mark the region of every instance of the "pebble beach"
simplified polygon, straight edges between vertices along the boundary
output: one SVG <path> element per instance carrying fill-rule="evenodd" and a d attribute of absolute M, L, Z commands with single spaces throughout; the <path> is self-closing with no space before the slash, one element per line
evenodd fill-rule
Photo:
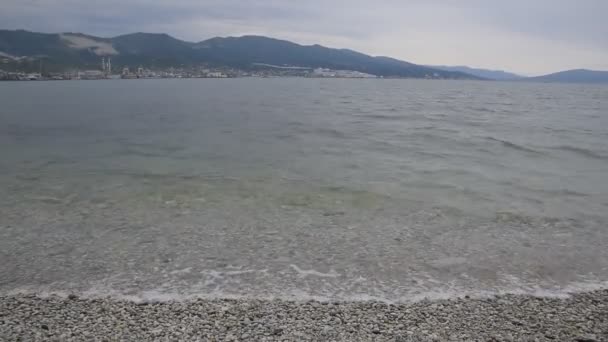
<path fill-rule="evenodd" d="M 391 304 L 376 302 L 332 302 L 241 299 L 200 299 L 176 302 L 143 302 L 125 301 L 108 298 L 80 298 L 74 295 L 66 297 L 55 296 L 15 295 L 0 297 L 0 340 L 5 341 L 396 341 L 608 341 L 608 289 L 586 293 L 574 294 L 567 298 L 545 298 L 522 295 L 504 295 L 488 298 L 459 298 L 447 300 L 425 300 L 413 303 Z"/>

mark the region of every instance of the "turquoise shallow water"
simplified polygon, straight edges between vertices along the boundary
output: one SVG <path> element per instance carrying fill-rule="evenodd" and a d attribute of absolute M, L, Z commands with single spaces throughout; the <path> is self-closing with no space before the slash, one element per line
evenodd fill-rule
<path fill-rule="evenodd" d="M 608 274 L 608 87 L 455 81 L 275 79 L 232 79 L 224 80 L 140 80 L 0 83 L 0 291 L 60 292 L 158 298 L 246 296 L 259 297 L 402 300 L 467 293 L 526 292 L 557 294 L 606 286 Z"/>

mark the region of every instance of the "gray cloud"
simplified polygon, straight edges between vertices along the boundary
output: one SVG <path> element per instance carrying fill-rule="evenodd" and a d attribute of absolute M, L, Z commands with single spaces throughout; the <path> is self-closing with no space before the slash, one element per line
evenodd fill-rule
<path fill-rule="evenodd" d="M 77 0 L 1 0 L 0 22 L 3 28 L 20 28 L 48 32 L 76 31 L 105 36 L 141 31 L 150 32 L 166 32 L 179 38 L 196 41 L 215 36 L 259 34 L 292 40 L 304 44 L 320 43 L 328 46 L 350 48 L 376 55 L 388 55 L 417 63 L 432 64 L 463 64 L 480 67 L 506 69 L 529 74 L 538 74 L 576 67 L 608 69 L 608 26 L 604 18 L 608 10 L 608 0 L 509 0 L 382 0 L 376 1 L 354 0 L 314 0 L 302 1 L 258 0 L 254 1 L 238 0 L 108 0 L 97 2 Z"/>

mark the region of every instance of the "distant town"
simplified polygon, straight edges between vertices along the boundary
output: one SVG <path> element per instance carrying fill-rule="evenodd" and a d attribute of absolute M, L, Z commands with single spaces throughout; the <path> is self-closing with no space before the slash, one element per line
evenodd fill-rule
<path fill-rule="evenodd" d="M 216 68 L 207 66 L 191 67 L 171 67 L 163 69 L 152 69 L 141 66 L 132 69 L 128 67 L 112 68 L 111 59 L 102 58 L 99 69 L 77 70 L 72 70 L 64 72 L 46 72 L 42 71 L 31 73 L 15 71 L 5 71 L 0 68 L 0 80 L 7 81 L 77 80 L 131 79 L 187 78 L 226 78 L 249 77 L 306 77 L 329 78 L 377 78 L 376 75 L 350 70 L 335 70 L 324 68 L 314 68 L 294 66 L 282 66 L 260 63 L 254 63 L 249 70 L 243 70 L 225 67 Z"/>

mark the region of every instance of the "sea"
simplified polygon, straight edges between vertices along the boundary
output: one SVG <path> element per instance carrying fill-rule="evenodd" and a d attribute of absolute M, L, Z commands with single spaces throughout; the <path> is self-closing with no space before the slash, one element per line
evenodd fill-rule
<path fill-rule="evenodd" d="M 556 296 L 608 287 L 608 86 L 478 81 L 359 79 L 245 78 L 14 82 L 0 82 L 0 296 L 18 293 L 61 294 L 153 301 L 224 298 L 348 301 L 372 300 L 399 302 L 508 293 Z"/>

